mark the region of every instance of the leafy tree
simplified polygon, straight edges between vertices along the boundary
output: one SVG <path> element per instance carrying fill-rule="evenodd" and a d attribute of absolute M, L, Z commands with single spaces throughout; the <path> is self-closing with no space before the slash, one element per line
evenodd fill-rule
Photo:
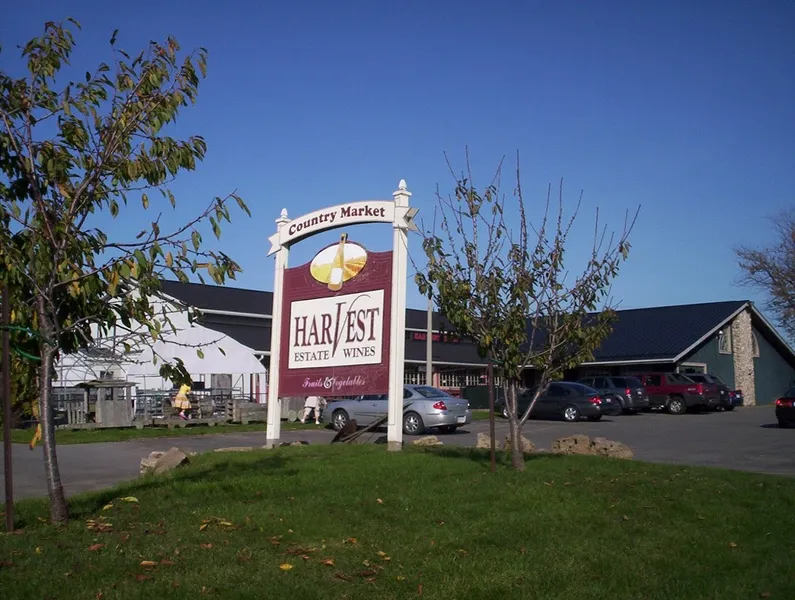
<path fill-rule="evenodd" d="M 205 76 L 207 54 L 204 48 L 183 56 L 177 43 L 171 36 L 161 43 L 153 42 L 134 58 L 115 46 L 117 31 L 110 38 L 113 60 L 85 73 L 84 81 L 62 83 L 75 45 L 73 32 L 81 26 L 71 19 L 64 23 L 47 22 L 43 34 L 24 45 L 21 55 L 27 66 L 27 75 L 18 79 L 0 71 L 0 279 L 10 284 L 30 308 L 40 372 L 39 406 L 43 424 L 43 446 L 52 521 L 66 522 L 69 511 L 60 481 L 52 416 L 52 367 L 58 356 L 91 345 L 95 336 L 120 327 L 139 340 L 157 340 L 169 321 L 154 298 L 162 277 L 169 275 L 185 281 L 191 273 L 206 274 L 219 285 L 241 270 L 227 254 L 204 248 L 201 231 L 206 225 L 220 238 L 222 221 L 230 221 L 230 203 L 249 213 L 244 201 L 233 193 L 213 200 L 193 218 L 171 230 L 161 229 L 162 209 L 177 204 L 169 186 L 180 172 L 194 169 L 206 154 L 206 141 L 197 136 L 177 140 L 166 133 L 183 109 L 196 101 L 200 79 Z M 139 202 L 143 211 L 158 211 L 144 231 L 124 233 L 125 219 Z M 160 374 L 178 376 L 179 365 L 167 365 Z M 113 218 L 113 236 L 101 227 Z"/>
<path fill-rule="evenodd" d="M 741 246 L 735 249 L 742 273 L 740 282 L 764 293 L 767 298 L 766 307 L 791 340 L 795 340 L 795 209 L 780 211 L 773 219 L 773 238 L 767 247 L 757 249 Z"/>
<path fill-rule="evenodd" d="M 431 297 L 459 334 L 475 341 L 481 355 L 493 363 L 503 382 L 511 439 L 512 466 L 520 470 L 524 468 L 524 456 L 520 449 L 521 431 L 539 396 L 553 380 L 561 378 L 564 372 L 591 358 L 594 351 L 610 331 L 615 315 L 610 307 L 609 288 L 629 250 L 628 238 L 635 220 L 626 220 L 622 234 L 608 238 L 604 229 L 600 230 L 597 217 L 592 251 L 583 270 L 573 280 L 564 265 L 568 239 L 580 207 L 579 201 L 571 218 L 564 218 L 561 184 L 556 212 L 552 212 L 551 187 L 548 192 L 542 218 L 534 225 L 531 221 L 522 189 L 520 173 L 517 165 L 515 189 L 510 203 L 500 191 L 502 162 L 492 182 L 481 191 L 474 185 L 468 157 L 465 174 L 458 178 L 450 167 L 456 182 L 454 193 L 444 197 L 437 191 L 437 221 L 431 231 L 424 231 L 423 247 L 428 267 L 419 270 L 415 278 L 420 292 Z M 535 370 L 537 387 L 530 404 L 522 415 L 516 407 L 524 370 L 528 367 Z"/>

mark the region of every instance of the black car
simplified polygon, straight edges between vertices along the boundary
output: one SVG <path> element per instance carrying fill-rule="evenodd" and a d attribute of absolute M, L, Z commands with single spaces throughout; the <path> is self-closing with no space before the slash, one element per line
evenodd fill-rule
<path fill-rule="evenodd" d="M 598 391 L 600 395 L 612 395 L 620 405 L 620 411 L 626 413 L 636 413 L 649 408 L 650 400 L 642 383 L 638 378 L 629 376 L 614 376 L 600 375 L 598 376 L 591 376 L 579 379 L 578 382 Z"/>
<path fill-rule="evenodd" d="M 780 428 L 786 428 L 795 425 L 795 386 L 785 391 L 787 392 L 775 401 L 775 412 L 778 422 Z"/>
<path fill-rule="evenodd" d="M 718 408 L 728 411 L 732 411 L 735 407 L 743 405 L 744 399 L 743 394 L 741 390 L 732 390 L 717 376 L 711 374 L 701 373 L 686 373 L 687 377 L 697 383 L 713 384 L 717 386 L 719 391 L 719 404 Z"/>
<path fill-rule="evenodd" d="M 621 410 L 620 404 L 610 396 L 602 396 L 594 389 L 576 382 L 557 381 L 550 384 L 545 393 L 540 395 L 529 417 L 534 418 L 562 418 L 566 421 L 574 422 L 584 418 L 593 421 L 599 421 L 603 415 L 619 414 Z M 518 399 L 518 409 L 520 415 L 524 413 L 535 395 L 535 389 L 530 389 L 522 392 Z M 503 417 L 507 417 L 507 410 L 503 398 L 498 398 L 495 404 L 495 411 L 500 411 Z"/>

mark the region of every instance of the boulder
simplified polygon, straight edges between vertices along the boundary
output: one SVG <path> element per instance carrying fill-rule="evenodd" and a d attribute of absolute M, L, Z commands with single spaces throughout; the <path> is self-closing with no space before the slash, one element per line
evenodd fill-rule
<path fill-rule="evenodd" d="M 152 472 L 156 474 L 162 473 L 173 469 L 188 463 L 189 459 L 186 453 L 176 447 L 173 447 L 161 455 L 156 461 L 153 467 Z"/>
<path fill-rule="evenodd" d="M 218 448 L 214 449 L 214 452 L 246 452 L 253 451 L 255 447 L 249 446 L 241 446 L 239 447 L 230 447 Z"/>
<path fill-rule="evenodd" d="M 558 454 L 594 454 L 589 436 L 580 434 L 560 438 L 552 443 L 551 452 Z"/>
<path fill-rule="evenodd" d="M 488 434 L 482 433 L 478 433 L 477 436 L 476 449 L 491 449 L 491 438 Z M 499 443 L 495 443 L 495 448 L 499 448 Z"/>
<path fill-rule="evenodd" d="M 164 454 L 164 452 L 158 451 L 152 451 L 148 457 L 141 458 L 140 467 L 140 474 L 143 475 L 149 473 L 153 471 L 158 459 Z"/>
<path fill-rule="evenodd" d="M 557 454 L 574 454 L 604 456 L 613 458 L 632 459 L 634 455 L 631 449 L 624 444 L 601 437 L 597 437 L 592 440 L 587 436 L 579 434 L 558 439 L 552 445 L 551 452 Z"/>
<path fill-rule="evenodd" d="M 601 437 L 597 437 L 592 440 L 591 445 L 595 454 L 613 458 L 628 459 L 633 459 L 634 455 L 633 451 L 623 443 L 614 441 Z"/>
<path fill-rule="evenodd" d="M 444 444 L 434 435 L 422 437 L 411 442 L 413 445 L 424 446 L 439 446 Z"/>
<path fill-rule="evenodd" d="M 535 452 L 535 445 L 530 440 L 523 436 L 520 436 L 519 445 L 521 451 L 525 454 L 530 454 Z M 510 450 L 512 447 L 511 438 L 512 437 L 508 436 L 505 438 L 504 447 L 506 450 Z"/>

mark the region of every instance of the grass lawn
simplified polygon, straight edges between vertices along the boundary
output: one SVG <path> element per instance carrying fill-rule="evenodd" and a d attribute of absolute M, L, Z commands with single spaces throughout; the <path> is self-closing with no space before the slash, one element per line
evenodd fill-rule
<path fill-rule="evenodd" d="M 382 446 L 362 446 L 306 446 L 231 455 L 209 454 L 196 458 L 191 466 L 160 477 L 147 477 L 106 492 L 81 496 L 73 501 L 73 522 L 59 530 L 41 522 L 47 511 L 42 501 L 23 501 L 17 508 L 22 533 L 0 536 L 0 586 L 3 598 L 170 598 L 301 598 L 568 599 L 795 599 L 795 578 L 791 577 L 795 546 L 791 525 L 795 511 L 795 479 L 725 471 L 648 464 L 591 457 L 540 456 L 529 461 L 525 473 L 515 473 L 501 464 L 497 475 L 489 473 L 487 452 L 447 448 L 387 453 Z"/>
<path fill-rule="evenodd" d="M 156 427 L 147 427 L 140 430 L 133 428 L 81 430 L 56 430 L 56 443 L 61 444 L 78 444 L 104 442 L 113 442 L 144 438 L 173 437 L 231 433 L 240 433 L 258 431 L 264 432 L 266 428 L 264 423 L 252 423 L 247 425 L 237 424 L 222 424 L 211 427 L 204 425 L 197 425 L 171 429 L 164 426 Z M 35 429 L 12 429 L 12 442 L 28 444 L 33 436 Z M 298 422 L 282 422 L 282 430 L 318 429 L 318 426 L 313 423 L 302 424 Z M 0 441 L 4 438 L 0 428 Z"/>

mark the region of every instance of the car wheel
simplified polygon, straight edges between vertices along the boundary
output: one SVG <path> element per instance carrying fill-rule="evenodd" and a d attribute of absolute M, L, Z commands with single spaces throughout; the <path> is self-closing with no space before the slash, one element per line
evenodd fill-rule
<path fill-rule="evenodd" d="M 414 412 L 409 412 L 404 415 L 403 422 L 403 432 L 407 435 L 420 435 L 424 430 L 424 424 L 420 415 Z"/>
<path fill-rule="evenodd" d="M 338 431 L 342 430 L 345 425 L 349 422 L 349 415 L 344 409 L 338 409 L 333 412 L 332 417 L 332 425 L 334 430 Z"/>
<path fill-rule="evenodd" d="M 599 421 L 602 419 L 602 415 L 598 415 L 596 416 L 589 416 L 588 419 L 589 421 L 593 421 L 594 422 Z"/>
<path fill-rule="evenodd" d="M 503 419 L 508 419 L 509 417 L 507 409 L 507 406 L 504 405 L 501 412 L 501 415 Z"/>
<path fill-rule="evenodd" d="M 669 398 L 667 406 L 668 412 L 675 415 L 680 415 L 685 413 L 687 409 L 687 405 L 685 404 L 684 399 L 680 397 L 675 396 Z"/>
<path fill-rule="evenodd" d="M 788 428 L 790 424 L 788 421 L 783 420 L 779 420 L 778 424 L 779 428 Z"/>
<path fill-rule="evenodd" d="M 580 420 L 580 411 L 576 406 L 572 405 L 567 405 L 563 410 L 562 416 L 565 421 L 570 422 L 574 422 Z"/>
<path fill-rule="evenodd" d="M 439 429 L 441 433 L 448 434 L 454 434 L 457 429 L 457 426 L 453 425 L 446 425 L 444 426 L 440 426 Z"/>

